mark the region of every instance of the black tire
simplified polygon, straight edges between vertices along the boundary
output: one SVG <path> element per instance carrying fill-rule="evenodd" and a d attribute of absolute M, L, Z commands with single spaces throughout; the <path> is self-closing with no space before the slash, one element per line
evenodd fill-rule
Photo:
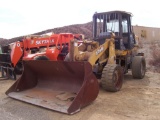
<path fill-rule="evenodd" d="M 115 92 L 119 91 L 122 87 L 123 81 L 123 77 L 124 73 L 123 75 L 123 70 L 121 66 L 114 64 L 107 64 L 104 68 L 102 73 L 101 82 L 102 88 L 106 90 L 106 91 Z"/>
<path fill-rule="evenodd" d="M 16 66 L 15 65 L 15 69 L 14 69 L 16 74 L 18 75 L 22 74 L 23 70 L 23 66 L 22 62 L 18 62 Z"/>
<path fill-rule="evenodd" d="M 142 56 L 135 56 L 134 58 L 133 56 L 132 65 L 132 74 L 133 78 L 140 79 L 144 78 L 146 70 L 146 62 L 144 57 Z"/>
<path fill-rule="evenodd" d="M 50 59 L 45 56 L 37 56 L 33 59 L 36 60 L 48 60 Z"/>
<path fill-rule="evenodd" d="M 15 80 L 16 80 L 16 75 L 15 71 L 9 70 L 10 79 Z"/>
<path fill-rule="evenodd" d="M 70 53 L 68 53 L 65 58 L 64 61 L 70 61 L 69 54 Z"/>

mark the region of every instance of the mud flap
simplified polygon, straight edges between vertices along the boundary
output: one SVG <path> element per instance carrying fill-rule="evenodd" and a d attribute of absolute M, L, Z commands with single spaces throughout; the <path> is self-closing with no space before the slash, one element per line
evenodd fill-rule
<path fill-rule="evenodd" d="M 24 70 L 22 75 L 6 92 L 7 95 L 13 98 L 33 104 L 47 108 L 53 110 L 69 114 L 73 114 L 77 112 L 83 107 L 89 104 L 96 99 L 97 96 L 99 91 L 99 87 L 98 82 L 96 78 L 92 72 L 92 68 L 89 62 L 75 62 L 53 61 L 24 61 Z"/>

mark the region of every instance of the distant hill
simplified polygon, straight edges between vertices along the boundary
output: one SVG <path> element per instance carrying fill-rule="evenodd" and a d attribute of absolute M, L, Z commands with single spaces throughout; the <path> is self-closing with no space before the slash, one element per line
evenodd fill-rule
<path fill-rule="evenodd" d="M 40 35 L 45 34 L 50 32 L 54 32 L 55 34 L 58 33 L 56 34 L 61 33 L 67 33 L 80 34 L 84 34 L 85 36 L 85 38 L 92 38 L 92 22 L 87 22 L 89 23 L 82 24 L 78 24 L 72 25 L 61 27 L 50 29 L 45 30 L 40 32 L 34 33 L 31 35 Z M 6 45 L 16 41 L 22 40 L 24 36 L 19 36 L 21 37 L 17 37 L 6 40 L 7 39 L 2 39 L 2 41 L 0 41 L 0 45 Z"/>
<path fill-rule="evenodd" d="M 79 34 L 77 33 L 82 34 L 84 34 L 86 38 L 91 38 L 92 36 L 92 22 L 88 22 L 90 23 L 80 24 L 78 24 L 66 26 L 52 29 L 45 30 L 37 33 L 35 33 L 33 34 L 39 35 L 44 34 L 49 32 L 60 33 L 68 33 Z"/>
<path fill-rule="evenodd" d="M 9 41 L 7 39 L 1 38 L 0 39 L 0 45 L 5 45 L 9 44 Z"/>

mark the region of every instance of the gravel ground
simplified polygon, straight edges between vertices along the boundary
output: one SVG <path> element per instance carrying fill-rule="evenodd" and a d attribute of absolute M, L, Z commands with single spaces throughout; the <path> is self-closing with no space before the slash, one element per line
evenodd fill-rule
<path fill-rule="evenodd" d="M 0 120 L 99 120 L 103 120 L 107 119 L 112 120 L 142 120 L 140 119 L 147 120 L 159 120 L 160 118 L 159 113 L 160 115 L 160 74 L 157 73 L 147 72 L 145 78 L 141 80 L 135 79 L 133 79 L 130 73 L 126 75 L 125 74 L 125 78 L 122 90 L 116 93 L 112 93 L 104 91 L 100 87 L 100 91 L 98 96 L 96 100 L 88 106 L 84 108 L 79 112 L 73 115 L 69 115 L 57 112 L 40 107 L 26 103 L 18 101 L 8 97 L 4 94 L 7 89 L 15 82 L 11 80 L 1 80 L 0 83 Z"/>

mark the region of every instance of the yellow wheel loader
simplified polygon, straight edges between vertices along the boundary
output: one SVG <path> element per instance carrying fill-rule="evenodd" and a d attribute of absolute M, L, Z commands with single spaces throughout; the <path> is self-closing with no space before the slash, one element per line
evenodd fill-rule
<path fill-rule="evenodd" d="M 131 14 L 126 12 L 120 11 L 110 11 L 112 12 L 99 13 L 95 13 L 93 17 L 93 40 L 85 40 L 80 44 L 75 40 L 70 40 L 70 47 L 69 52 L 64 61 L 24 61 L 24 70 L 22 75 L 9 89 L 6 93 L 9 96 L 13 98 L 43 107 L 61 112 L 69 114 L 73 114 L 79 111 L 83 107 L 89 104 L 95 100 L 99 92 L 99 88 L 98 79 L 100 79 L 102 87 L 103 88 L 108 91 L 115 92 L 120 90 L 122 86 L 123 82 L 123 75 L 128 72 L 129 69 L 131 69 L 133 77 L 141 79 L 144 77 L 145 73 L 146 65 L 144 55 L 143 53 L 137 53 L 137 46 L 135 36 L 132 30 L 131 21 Z"/>

